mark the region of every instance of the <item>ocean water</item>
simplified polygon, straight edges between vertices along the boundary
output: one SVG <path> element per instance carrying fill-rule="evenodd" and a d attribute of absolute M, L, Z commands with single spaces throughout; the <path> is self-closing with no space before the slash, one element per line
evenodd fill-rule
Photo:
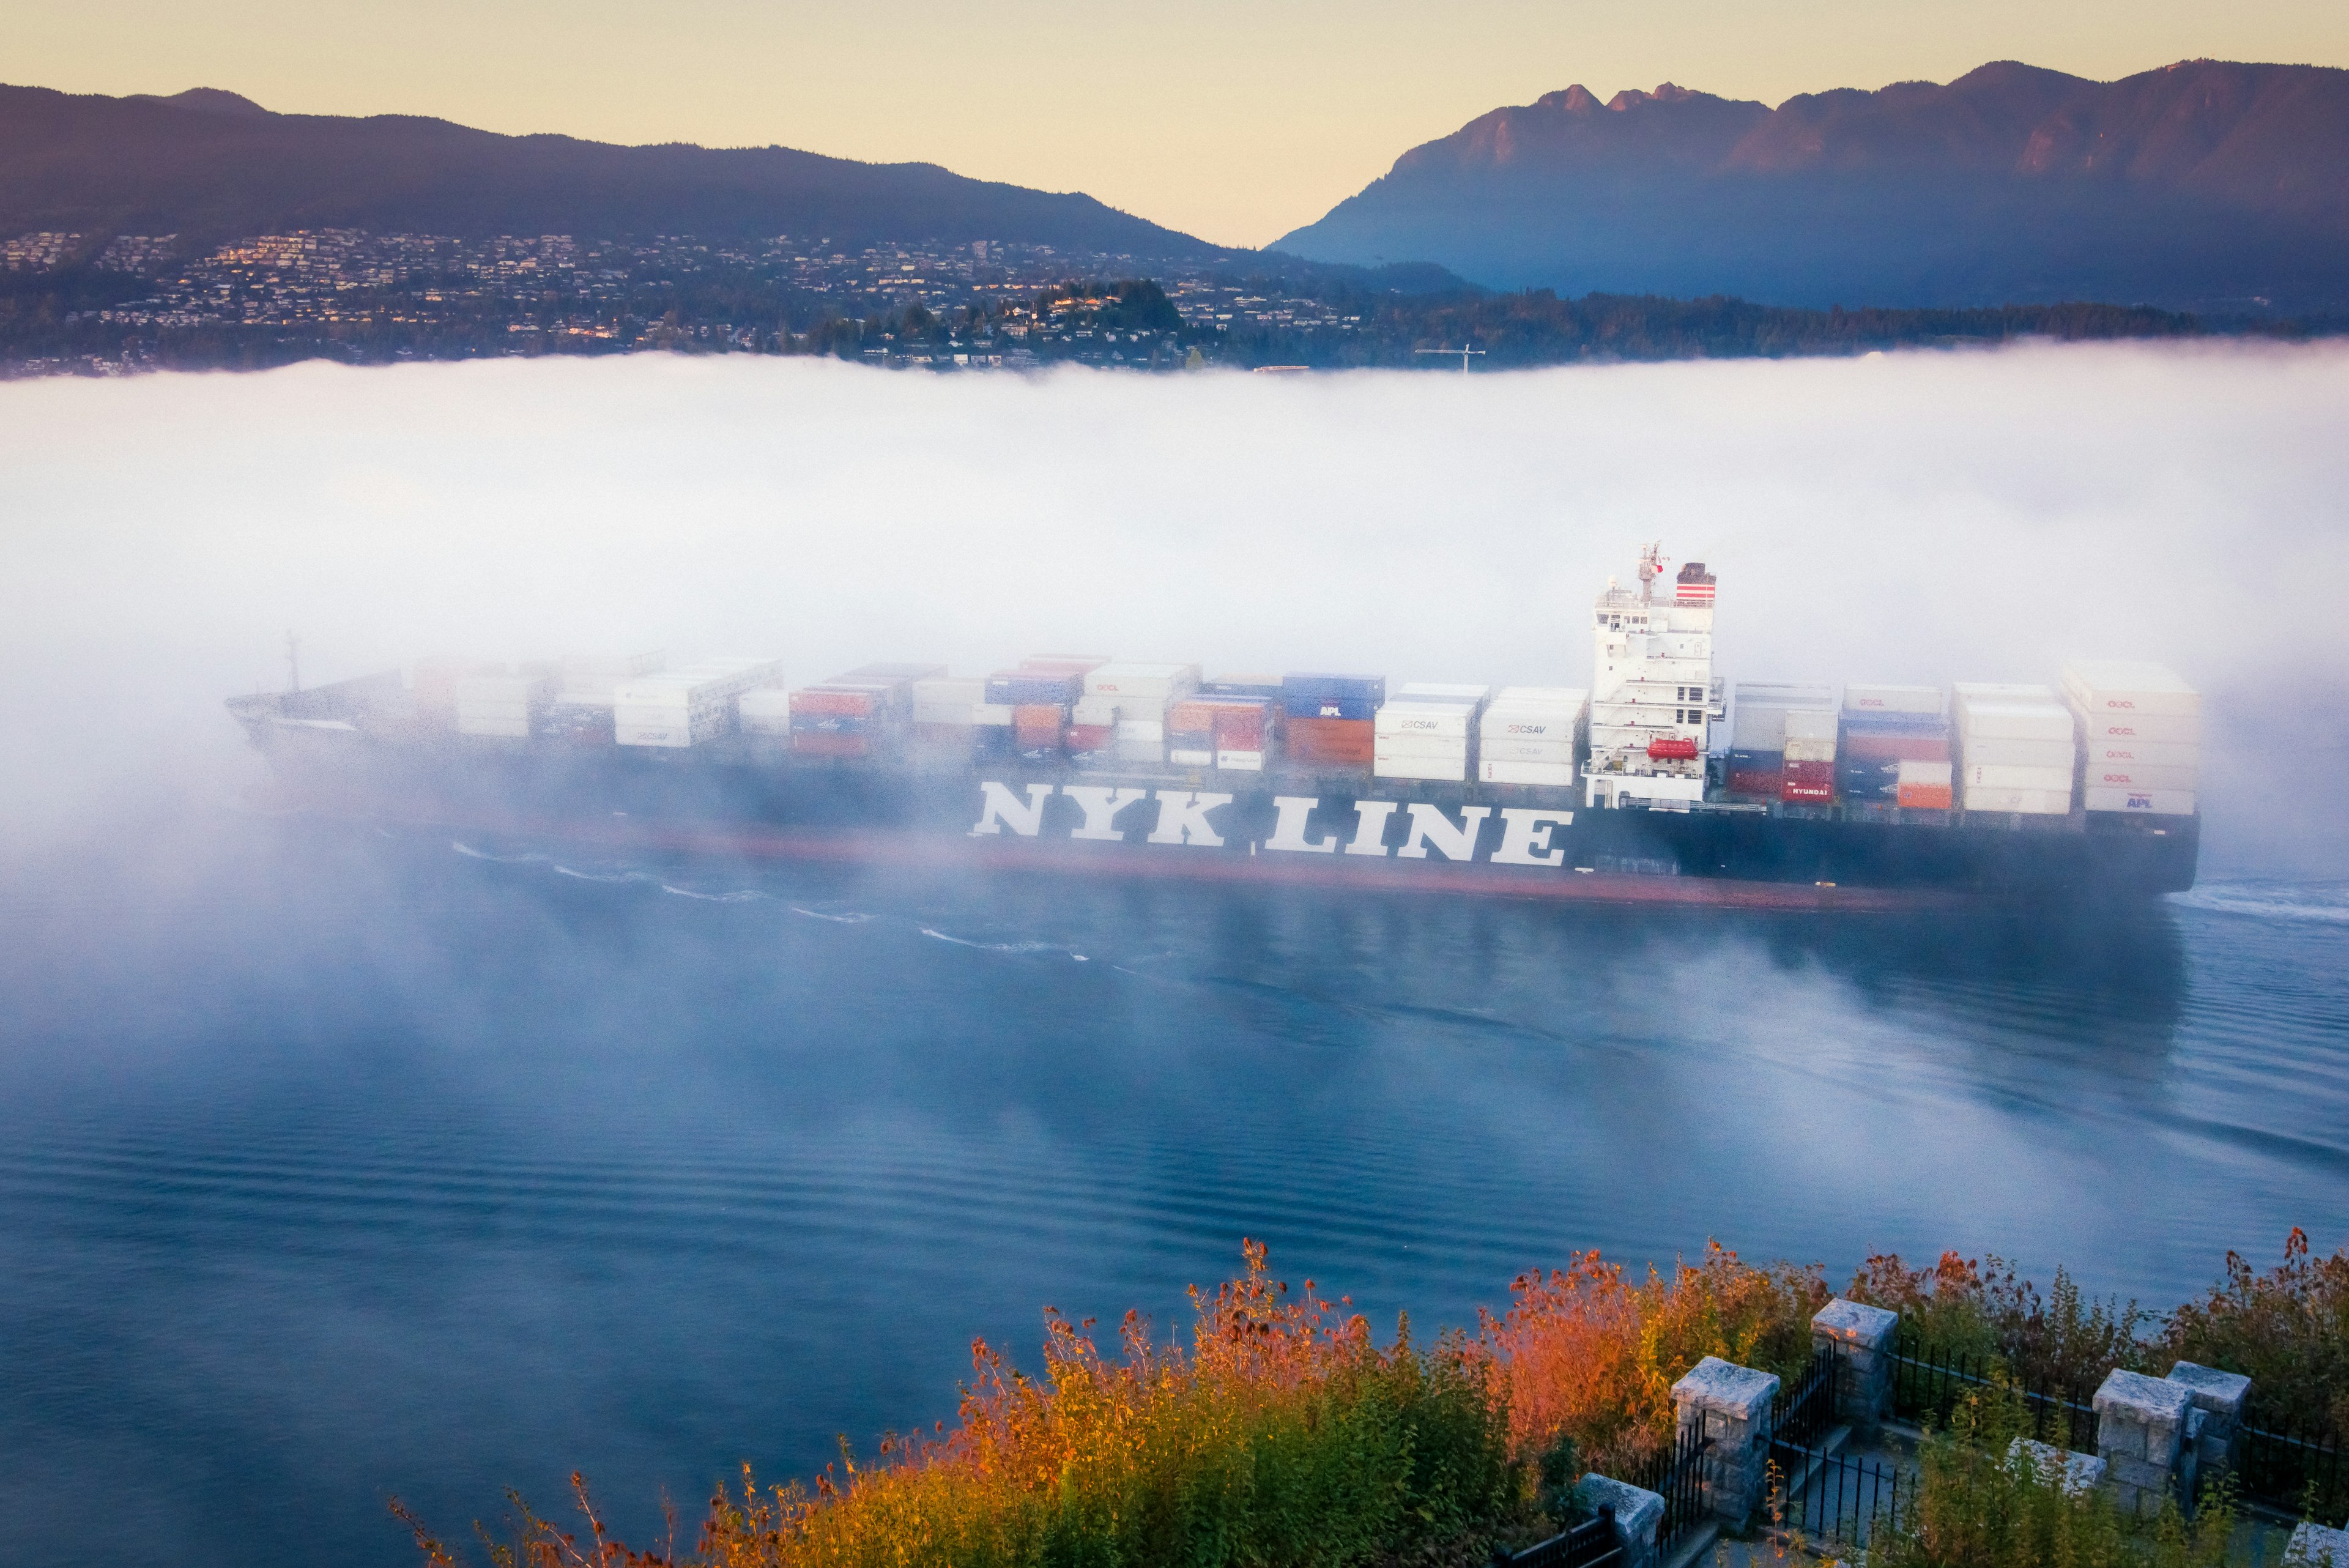
<path fill-rule="evenodd" d="M 1130 1305 L 1178 1332 L 1189 1287 L 1234 1272 L 1243 1236 L 1268 1241 L 1276 1270 L 1427 1333 L 1505 1301 L 1511 1275 L 1586 1248 L 1663 1263 L 1715 1238 L 1751 1257 L 1817 1262 L 1840 1279 L 1871 1251 L 2002 1252 L 2043 1282 L 2060 1261 L 2090 1289 L 2168 1304 L 2207 1285 L 2231 1248 L 2266 1262 L 2295 1223 L 2329 1248 L 2349 1234 L 2349 886 L 2221 877 L 2135 916 L 2072 927 L 2013 917 L 1768 917 L 1019 878 L 969 884 L 582 857 L 560 848 L 271 820 L 221 808 L 127 824 L 109 847 L 26 864 L 0 898 L 0 975 L 11 1032 L 0 1082 L 0 1558 L 31 1563 L 394 1563 L 414 1559 L 386 1503 L 395 1494 L 449 1533 L 501 1515 L 506 1485 L 551 1508 L 577 1467 L 626 1533 L 650 1537 L 665 1494 L 691 1524 L 710 1485 L 749 1461 L 763 1476 L 807 1475 L 852 1442 L 949 1416 L 977 1335 L 1034 1365 L 1044 1305 L 1112 1321 Z"/>

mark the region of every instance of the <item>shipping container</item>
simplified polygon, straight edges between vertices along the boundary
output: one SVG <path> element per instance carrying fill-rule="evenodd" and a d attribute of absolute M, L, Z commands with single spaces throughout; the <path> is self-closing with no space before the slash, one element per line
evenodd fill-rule
<path fill-rule="evenodd" d="M 1416 755 L 1391 756 L 1381 751 L 1373 758 L 1373 776 L 1387 778 L 1466 782 L 1468 766 L 1464 756 L 1456 762 Z"/>
<path fill-rule="evenodd" d="M 1833 709 L 1837 706 L 1836 687 L 1822 683 L 1796 682 L 1738 681 L 1733 688 L 1734 701 L 1741 705 L 1748 703 L 1783 708 L 1814 709 L 1818 708 Z"/>
<path fill-rule="evenodd" d="M 620 684 L 614 692 L 616 737 L 620 744 L 674 748 L 700 743 L 732 732 L 736 701 L 743 692 L 781 681 L 781 660 L 736 657 L 709 659 L 655 676 L 643 677 Z"/>
<path fill-rule="evenodd" d="M 1422 700 L 1409 701 L 1398 698 L 1379 707 L 1374 721 L 1375 732 L 1381 737 L 1399 734 L 1423 734 L 1456 737 L 1464 742 L 1475 726 L 1476 715 L 1472 706 L 1464 703 Z"/>
<path fill-rule="evenodd" d="M 745 692 L 736 700 L 739 729 L 746 734 L 785 735 L 791 732 L 792 694 L 783 689 L 769 687 Z"/>
<path fill-rule="evenodd" d="M 1085 723 L 1072 721 L 1065 732 L 1066 749 L 1073 755 L 1092 755 L 1107 750 L 1115 742 L 1115 724 Z"/>
<path fill-rule="evenodd" d="M 1301 763 L 1354 766 L 1368 765 L 1373 759 L 1375 731 L 1373 720 L 1317 719 L 1290 716 L 1284 726 L 1284 745 L 1290 759 Z"/>
<path fill-rule="evenodd" d="M 1786 762 L 1833 763 L 1837 757 L 1837 747 L 1834 738 L 1810 738 L 1790 734 L 1785 739 L 1782 754 Z"/>
<path fill-rule="evenodd" d="M 1969 786 L 1962 793 L 1962 809 L 1971 812 L 1977 811 L 2033 815 L 2068 815 L 2073 805 L 2070 790 L 2039 790 Z"/>
<path fill-rule="evenodd" d="M 2192 742 L 2165 742 L 2106 739 L 2088 741 L 2080 750 L 2085 764 L 2091 770 L 2106 765 L 2199 769 L 2201 747 Z"/>
<path fill-rule="evenodd" d="M 913 681 L 910 691 L 909 718 L 916 724 L 968 724 L 972 722 L 971 710 L 985 700 L 985 680 L 940 677 Z"/>
<path fill-rule="evenodd" d="M 1375 737 L 1373 746 L 1374 755 L 1416 755 L 1438 758 L 1457 758 L 1465 765 L 1471 754 L 1470 744 L 1464 737 L 1451 737 L 1405 732 L 1398 734 L 1382 734 Z"/>
<path fill-rule="evenodd" d="M 2054 705 L 2059 702 L 2057 691 L 2044 685 L 2023 683 L 1955 682 L 1951 687 L 1953 706 L 1960 711 L 1977 704 L 2009 704 Z"/>
<path fill-rule="evenodd" d="M 1214 697 L 1239 697 L 1278 702 L 1282 696 L 1281 678 L 1276 675 L 1247 673 L 1226 675 L 1200 683 L 1200 695 Z"/>
<path fill-rule="evenodd" d="M 1071 704 L 1082 694 L 1082 671 L 1029 670 L 1025 669 L 991 673 L 986 680 L 984 699 L 988 703 L 1016 706 L 1049 704 L 1061 706 Z"/>
<path fill-rule="evenodd" d="M 1986 738 L 1967 738 L 1961 748 L 1963 762 L 1996 765 L 2052 767 L 2070 770 L 2077 756 L 2077 748 L 2069 741 Z"/>
<path fill-rule="evenodd" d="M 1219 749 L 1216 753 L 1215 766 L 1226 770 L 1262 772 L 1265 765 L 1265 753 L 1261 750 Z"/>
<path fill-rule="evenodd" d="M 803 732 L 795 731 L 792 735 L 791 747 L 794 754 L 807 757 L 859 758 L 873 755 L 873 738 L 863 733 L 826 732 Z"/>
<path fill-rule="evenodd" d="M 800 689 L 789 693 L 789 711 L 793 714 L 874 717 L 886 713 L 890 707 L 891 688 L 867 683 L 828 682 L 818 686 Z"/>
<path fill-rule="evenodd" d="M 1872 723 L 1847 723 L 1839 741 L 1839 753 L 1845 756 L 1896 761 L 1907 758 L 1938 761 L 1950 760 L 1951 749 L 1947 727 L 1936 721 L 1930 728 L 1922 726 L 1881 727 Z"/>
<path fill-rule="evenodd" d="M 1562 788 L 1573 786 L 1577 779 L 1577 771 L 1572 762 L 1525 761 L 1498 760 L 1487 755 L 1479 763 L 1478 776 L 1481 782 L 1498 784 L 1541 785 Z"/>
<path fill-rule="evenodd" d="M 1966 705 L 1961 711 L 1961 732 L 1967 744 L 1982 739 L 2057 740 L 2068 742 L 2075 739 L 2075 719 L 2070 710 L 2054 702 L 1984 701 Z"/>
<path fill-rule="evenodd" d="M 2113 712 L 2143 716 L 2199 717 L 2201 711 L 2200 694 L 2164 666 L 2149 661 L 2073 660 L 2063 666 L 2062 681 L 2065 695 L 2087 713 Z"/>
<path fill-rule="evenodd" d="M 1217 704 L 1214 711 L 1212 732 L 1216 750 L 1261 753 L 1268 743 L 1269 726 L 1268 703 L 1249 701 L 1231 701 Z"/>
<path fill-rule="evenodd" d="M 2200 716 L 2101 712 L 2077 714 L 2082 738 L 2090 742 L 2111 740 L 2189 745 L 2199 744 L 2203 723 Z"/>
<path fill-rule="evenodd" d="M 1166 738 L 1167 727 L 1163 719 L 1128 719 L 1121 717 L 1115 723 L 1116 736 L 1120 741 L 1157 745 L 1163 744 Z"/>
<path fill-rule="evenodd" d="M 1040 654 L 1022 659 L 1018 667 L 1019 670 L 1055 674 L 1071 674 L 1081 680 L 1090 672 L 1113 661 L 1108 656 L 1058 654 Z"/>
<path fill-rule="evenodd" d="M 1281 676 L 1278 691 L 1286 715 L 1291 718 L 1370 720 L 1386 699 L 1386 681 L 1382 676 L 1302 673 Z"/>
<path fill-rule="evenodd" d="M 1789 757 L 1785 760 L 1781 774 L 1780 797 L 1787 801 L 1813 804 L 1833 801 L 1835 794 L 1835 768 L 1832 761 L 1816 761 Z"/>
<path fill-rule="evenodd" d="M 1213 767 L 1216 753 L 1212 747 L 1170 746 L 1166 753 L 1167 762 L 1179 766 Z"/>
<path fill-rule="evenodd" d="M 1966 788 L 2060 790 L 2068 793 L 2074 782 L 2071 767 L 2047 767 L 1980 763 L 1968 760 L 1960 770 L 1961 780 Z"/>
<path fill-rule="evenodd" d="M 1841 707 L 1847 715 L 1869 714 L 1891 714 L 1938 717 L 1945 711 L 1946 695 L 1939 687 L 1885 685 L 1846 685 Z"/>
<path fill-rule="evenodd" d="M 1155 702 L 1159 705 L 1196 690 L 1201 682 L 1200 667 L 1195 664 L 1111 662 L 1086 672 L 1083 690 L 1088 697 L 1104 697 L 1118 704 Z"/>
<path fill-rule="evenodd" d="M 1903 808 L 1948 809 L 1953 805 L 1952 764 L 1945 761 L 1939 762 L 1918 759 L 1900 762 L 1895 804 Z"/>
<path fill-rule="evenodd" d="M 1071 722 L 1075 725 L 1089 726 L 1112 726 L 1119 721 L 1119 706 L 1114 698 L 1088 694 L 1074 704 L 1071 711 Z"/>
<path fill-rule="evenodd" d="M 877 662 L 866 664 L 832 678 L 827 683 L 870 683 L 901 687 L 946 677 L 948 667 L 941 664 L 899 662 Z"/>
<path fill-rule="evenodd" d="M 1834 711 L 1822 709 L 1787 709 L 1782 722 L 1782 732 L 1785 741 L 1826 742 L 1832 749 L 1840 723 L 1839 716 Z"/>
<path fill-rule="evenodd" d="M 2106 764 L 2085 767 L 2083 775 L 2086 787 L 2141 791 L 2194 793 L 2199 785 L 2199 767 L 2156 767 L 2140 764 Z"/>
<path fill-rule="evenodd" d="M 1482 685 L 1428 682 L 1405 682 L 1394 691 L 1393 701 L 1426 701 L 1465 703 L 1480 707 L 1489 699 L 1491 688 Z"/>
<path fill-rule="evenodd" d="M 793 711 L 788 715 L 787 727 L 791 734 L 850 734 L 879 736 L 888 733 L 894 727 L 892 721 L 880 717 L 819 711 L 815 712 Z"/>
<path fill-rule="evenodd" d="M 1487 732 L 1480 736 L 1477 753 L 1485 760 L 1510 762 L 1545 763 L 1575 761 L 1576 746 L 1571 735 L 1557 738 L 1498 738 Z"/>
<path fill-rule="evenodd" d="M 2109 788 L 2093 784 L 2083 792 L 2084 809 L 2093 812 L 2109 812 L 2159 815 L 2191 815 L 2197 808 L 2197 794 L 2191 790 L 2141 790 Z"/>

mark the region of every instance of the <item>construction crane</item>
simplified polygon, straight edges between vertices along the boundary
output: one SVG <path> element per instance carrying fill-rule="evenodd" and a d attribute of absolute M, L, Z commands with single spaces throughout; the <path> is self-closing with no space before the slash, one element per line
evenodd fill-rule
<path fill-rule="evenodd" d="M 1475 349 L 1469 347 L 1464 346 L 1458 348 L 1447 348 L 1414 349 L 1415 354 L 1459 355 L 1462 359 L 1462 371 L 1464 377 L 1469 371 L 1469 359 L 1471 356 L 1484 356 L 1486 351 Z"/>

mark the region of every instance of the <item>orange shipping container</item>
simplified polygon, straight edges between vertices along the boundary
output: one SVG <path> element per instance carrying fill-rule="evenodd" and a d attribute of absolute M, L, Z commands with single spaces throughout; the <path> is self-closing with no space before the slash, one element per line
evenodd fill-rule
<path fill-rule="evenodd" d="M 868 738 L 861 734 L 844 734 L 833 732 L 802 732 L 792 736 L 792 751 L 801 755 L 824 757 L 862 757 L 871 754 Z"/>
<path fill-rule="evenodd" d="M 1905 808 L 1952 809 L 1953 805 L 1953 792 L 1951 784 L 1901 784 L 1897 786 L 1896 805 Z"/>
<path fill-rule="evenodd" d="M 1294 761 L 1347 765 L 1369 765 L 1373 760 L 1375 743 L 1374 721 L 1288 717 L 1285 729 L 1286 753 Z"/>

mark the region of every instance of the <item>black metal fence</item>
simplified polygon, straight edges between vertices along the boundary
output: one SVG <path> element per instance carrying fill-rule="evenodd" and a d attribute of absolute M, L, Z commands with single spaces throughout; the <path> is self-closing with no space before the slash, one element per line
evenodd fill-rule
<path fill-rule="evenodd" d="M 1781 1528 L 1800 1532 L 1814 1542 L 1837 1542 L 1855 1549 L 1865 1549 L 1882 1533 L 1898 1530 L 1904 1510 L 1914 1508 L 1916 1480 L 1886 1460 L 1839 1452 L 1833 1453 L 1775 1440 L 1771 1449 L 1774 1490 L 1770 1502 L 1771 1521 Z"/>
<path fill-rule="evenodd" d="M 1611 1568 L 1622 1563 L 1624 1554 L 1617 1538 L 1612 1509 L 1602 1506 L 1595 1518 L 1578 1523 L 1558 1534 L 1516 1553 L 1498 1559 L 1515 1568 Z"/>
<path fill-rule="evenodd" d="M 1769 1432 L 1773 1441 L 1785 1441 L 1805 1449 L 1816 1447 L 1835 1425 L 1838 1358 L 1836 1345 L 1832 1342 L 1818 1346 L 1806 1368 L 1790 1382 L 1783 1382 L 1773 1402 Z"/>
<path fill-rule="evenodd" d="M 1894 1413 L 1904 1419 L 1947 1427 L 1958 1404 L 1969 1394 L 1993 1386 L 1990 1358 L 1925 1346 L 1905 1328 L 1895 1345 L 1892 1382 Z M 2072 1388 L 2050 1389 L 2023 1386 L 2016 1388 L 2030 1417 L 2034 1438 L 2075 1451 L 2095 1452 L 2098 1434 L 2092 1389 Z"/>
<path fill-rule="evenodd" d="M 1703 1456 L 1712 1448 L 1713 1439 L 1700 1428 L 1692 1426 L 1679 1429 L 1670 1447 L 1621 1479 L 1630 1484 L 1659 1494 L 1664 1499 L 1665 1511 L 1658 1532 L 1657 1544 L 1660 1554 L 1667 1552 L 1706 1516 L 1702 1470 Z"/>
<path fill-rule="evenodd" d="M 2239 1430 L 2234 1461 L 2240 1496 L 2295 1515 L 2307 1511 L 2328 1522 L 2349 1512 L 2349 1467 L 2344 1466 L 2338 1435 L 2328 1428 L 2292 1429 L 2276 1423 L 2258 1427 L 2248 1423 Z"/>

